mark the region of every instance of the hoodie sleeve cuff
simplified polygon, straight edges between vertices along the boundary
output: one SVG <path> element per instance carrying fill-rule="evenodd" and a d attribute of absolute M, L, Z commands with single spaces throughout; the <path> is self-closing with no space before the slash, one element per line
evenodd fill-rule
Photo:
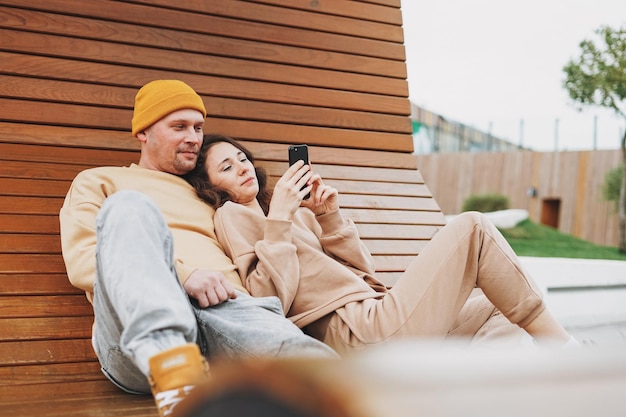
<path fill-rule="evenodd" d="M 316 217 L 322 229 L 322 235 L 324 236 L 333 235 L 338 233 L 342 230 L 345 225 L 344 219 L 339 211 L 340 210 L 336 210 Z"/>
<path fill-rule="evenodd" d="M 280 220 L 266 219 L 265 225 L 264 236 L 264 240 L 270 243 L 279 243 L 287 241 L 291 243 L 291 228 L 292 222 L 285 220 Z"/>

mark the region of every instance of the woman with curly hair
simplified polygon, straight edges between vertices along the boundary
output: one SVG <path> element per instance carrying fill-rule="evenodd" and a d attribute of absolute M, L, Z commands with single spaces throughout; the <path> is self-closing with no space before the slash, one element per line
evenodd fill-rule
<path fill-rule="evenodd" d="M 342 353 L 396 339 L 417 337 L 439 340 L 453 337 L 477 341 L 512 335 L 519 341 L 527 331 L 538 344 L 571 345 L 578 344 L 547 309 L 538 286 L 524 271 L 516 255 L 494 225 L 480 213 L 470 212 L 460 215 L 439 231 L 423 251 L 411 263 L 391 289 L 375 278 L 374 262 L 351 220 L 343 218 L 339 210 L 337 190 L 325 184 L 319 175 L 301 161 L 288 168 L 276 184 L 272 194 L 268 191 L 265 172 L 254 166 L 254 156 L 238 141 L 219 135 L 206 135 L 197 166 L 187 177 L 202 199 L 217 209 L 214 220 L 217 236 L 225 251 L 233 260 L 245 285 L 253 296 L 277 296 L 282 303 L 286 316 L 310 334 Z M 484 294 L 471 296 L 477 286 Z"/>

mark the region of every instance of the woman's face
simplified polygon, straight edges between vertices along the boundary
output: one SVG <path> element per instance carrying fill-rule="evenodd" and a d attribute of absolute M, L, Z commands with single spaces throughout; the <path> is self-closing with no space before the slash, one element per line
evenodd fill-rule
<path fill-rule="evenodd" d="M 211 185 L 221 188 L 229 193 L 234 202 L 242 204 L 246 204 L 255 200 L 259 191 L 259 187 L 254 167 L 252 163 L 241 150 L 229 143 L 225 142 L 218 142 L 209 148 L 206 158 L 205 167 Z"/>

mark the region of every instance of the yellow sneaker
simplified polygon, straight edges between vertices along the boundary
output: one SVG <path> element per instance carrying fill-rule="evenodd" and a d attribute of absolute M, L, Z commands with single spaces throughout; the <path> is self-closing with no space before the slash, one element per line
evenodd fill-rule
<path fill-rule="evenodd" d="M 208 380 L 209 372 L 209 364 L 200 352 L 199 347 L 194 343 L 190 343 L 163 352 L 150 358 L 149 362 L 150 368 L 150 374 L 149 381 L 159 414 L 162 417 L 171 415 L 175 406 L 187 396 L 192 389 Z"/>

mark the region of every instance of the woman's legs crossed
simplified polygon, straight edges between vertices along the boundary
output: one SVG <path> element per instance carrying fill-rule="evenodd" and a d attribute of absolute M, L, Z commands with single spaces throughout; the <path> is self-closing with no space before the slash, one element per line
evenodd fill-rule
<path fill-rule="evenodd" d="M 472 294 L 460 311 L 455 322 L 446 336 L 446 340 L 453 341 L 458 344 L 470 344 L 473 346 L 516 346 L 527 344 L 530 339 L 528 333 L 518 326 L 510 322 L 484 295 L 478 288 L 476 294 Z"/>
<path fill-rule="evenodd" d="M 370 300 L 345 306 L 340 312 L 341 320 L 331 320 L 330 330 L 338 333 L 333 338 L 339 337 L 345 339 L 348 333 L 337 323 L 342 320 L 355 338 L 367 344 L 379 343 L 392 338 L 419 337 L 443 339 L 455 325 L 473 289 L 478 285 L 490 300 L 511 322 L 525 327 L 546 312 L 540 289 L 524 272 L 515 254 L 506 241 L 492 224 L 478 213 L 466 213 L 459 216 L 435 235 L 429 244 L 413 262 L 387 295 L 380 300 Z M 485 320 L 489 320 L 494 315 L 486 313 Z"/>

